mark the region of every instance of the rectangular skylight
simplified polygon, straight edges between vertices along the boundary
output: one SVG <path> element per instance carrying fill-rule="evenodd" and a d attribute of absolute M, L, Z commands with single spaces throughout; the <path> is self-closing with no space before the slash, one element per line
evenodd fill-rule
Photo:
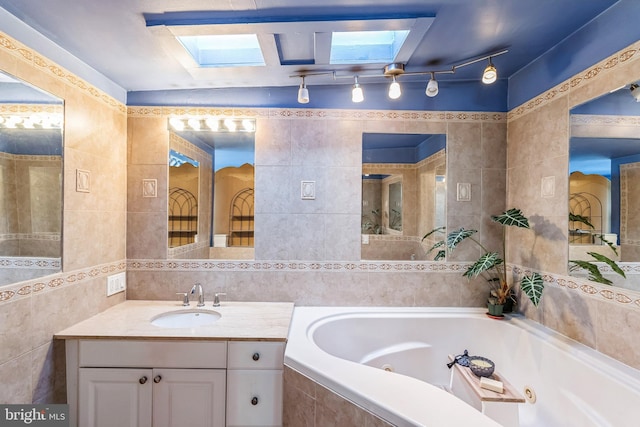
<path fill-rule="evenodd" d="M 200 67 L 226 67 L 249 66 L 265 66 L 265 61 L 256 34 L 241 34 L 237 35 L 214 35 L 180 36 L 176 37 L 191 55 Z"/>
<path fill-rule="evenodd" d="M 333 32 L 331 44 L 330 62 L 332 64 L 387 63 L 393 62 L 409 33 L 409 30 L 399 30 L 397 31 L 366 31 L 344 32 Z"/>

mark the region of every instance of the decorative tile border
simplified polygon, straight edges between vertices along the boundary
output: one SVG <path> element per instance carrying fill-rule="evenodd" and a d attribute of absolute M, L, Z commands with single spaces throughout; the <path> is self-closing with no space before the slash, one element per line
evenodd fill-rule
<path fill-rule="evenodd" d="M 334 272 L 339 273 L 358 272 L 381 273 L 416 272 L 430 272 L 460 274 L 468 268 L 469 264 L 448 262 L 418 261 L 371 261 L 349 262 L 277 261 L 221 260 L 127 260 L 127 270 L 141 272 L 230 272 Z M 626 307 L 640 310 L 640 292 L 612 286 L 602 285 L 584 279 L 568 276 L 544 273 L 543 277 L 546 286 L 555 286 L 575 292 L 581 296 L 586 296 L 620 304 Z M 626 273 L 640 275 L 640 266 L 627 267 Z M 513 270 L 518 274 L 528 274 L 530 270 L 516 265 Z"/>
<path fill-rule="evenodd" d="M 55 258 L 35 257 L 31 258 L 23 257 L 0 257 L 0 268 L 18 268 L 41 269 L 61 269 L 61 262 L 60 258 Z"/>
<path fill-rule="evenodd" d="M 105 277 L 115 273 L 126 271 L 127 267 L 127 263 L 123 260 L 117 262 L 93 266 L 85 269 L 81 269 L 68 272 L 60 273 L 41 278 L 17 283 L 0 287 L 0 304 L 10 302 L 36 294 L 47 292 L 63 286 L 66 286 L 101 277 Z"/>
<path fill-rule="evenodd" d="M 570 121 L 571 125 L 587 125 L 610 126 L 617 128 L 620 126 L 640 127 L 640 116 L 600 115 L 576 114 L 571 114 Z"/>
<path fill-rule="evenodd" d="M 470 112 L 408 111 L 386 110 L 350 110 L 328 109 L 298 109 L 256 108 L 252 109 L 240 108 L 196 107 L 185 106 L 181 107 L 161 106 L 154 107 L 136 106 L 128 106 L 127 111 L 128 117 L 166 117 L 191 115 L 196 116 L 236 117 L 255 118 L 292 119 L 343 120 L 377 121 L 382 120 L 429 122 L 483 122 L 506 123 L 507 114 L 495 112 Z"/>
<path fill-rule="evenodd" d="M 595 79 L 602 78 L 608 73 L 632 62 L 640 59 L 640 40 L 623 49 L 599 62 L 589 68 L 583 72 L 576 75 L 519 106 L 509 111 L 507 115 L 507 120 L 511 121 L 527 114 L 565 95 L 572 91 L 580 89 L 583 85 L 589 83 Z"/>
<path fill-rule="evenodd" d="M 0 31 L 0 50 L 1 50 L 19 59 L 54 78 L 81 91 L 95 99 L 125 114 L 126 110 L 125 105 L 90 84 L 47 58 L 43 57 L 39 53 L 16 40 L 4 33 Z M 22 78 L 20 75 L 16 77 Z"/>

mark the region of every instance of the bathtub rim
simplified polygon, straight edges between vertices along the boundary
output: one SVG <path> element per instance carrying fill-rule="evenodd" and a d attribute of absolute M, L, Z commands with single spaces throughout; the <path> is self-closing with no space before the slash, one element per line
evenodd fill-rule
<path fill-rule="evenodd" d="M 313 332 L 322 325 L 341 318 L 382 316 L 405 317 L 469 317 L 486 319 L 521 329 L 557 347 L 574 358 L 578 358 L 593 365 L 617 382 L 634 389 L 640 389 L 640 371 L 609 356 L 559 333 L 539 323 L 517 314 L 509 314 L 504 321 L 487 319 L 485 308 L 432 307 L 319 307 L 301 306 L 295 307 L 289 335 L 289 340 L 285 354 L 285 364 L 295 370 L 359 406 L 399 426 L 420 426 L 420 416 L 414 412 L 407 414 L 400 405 L 379 400 L 381 394 L 365 392 L 358 388 L 358 382 L 349 383 L 353 376 L 360 374 L 384 380 L 384 371 L 331 355 L 320 348 L 313 340 Z M 401 376 L 404 380 L 396 382 L 412 390 L 418 391 L 432 397 L 445 399 L 444 395 L 453 396 L 436 386 L 408 377 Z M 347 380 L 339 375 L 340 368 L 347 369 L 349 374 Z M 301 344 L 298 339 L 312 347 L 306 351 L 300 349 Z"/>

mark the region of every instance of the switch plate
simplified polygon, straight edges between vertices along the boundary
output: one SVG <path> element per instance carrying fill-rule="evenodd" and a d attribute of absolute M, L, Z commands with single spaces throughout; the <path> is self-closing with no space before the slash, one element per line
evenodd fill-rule
<path fill-rule="evenodd" d="M 120 273 L 108 276 L 107 285 L 107 297 L 115 294 L 126 290 L 126 272 L 122 272 Z"/>

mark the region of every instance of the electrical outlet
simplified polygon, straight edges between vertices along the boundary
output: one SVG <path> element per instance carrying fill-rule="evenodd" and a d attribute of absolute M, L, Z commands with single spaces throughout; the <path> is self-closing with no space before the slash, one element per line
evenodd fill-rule
<path fill-rule="evenodd" d="M 107 297 L 115 294 L 126 290 L 126 272 L 122 272 L 120 273 L 108 276 L 107 285 Z"/>

